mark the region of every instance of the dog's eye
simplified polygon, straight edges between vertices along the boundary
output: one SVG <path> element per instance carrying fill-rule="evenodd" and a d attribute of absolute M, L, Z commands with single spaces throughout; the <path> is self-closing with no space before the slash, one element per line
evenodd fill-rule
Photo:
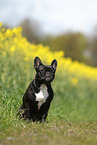
<path fill-rule="evenodd" d="M 44 70 L 39 70 L 42 72 L 44 72 Z"/>
<path fill-rule="evenodd" d="M 40 71 L 42 74 L 45 73 L 45 70 L 40 70 Z"/>

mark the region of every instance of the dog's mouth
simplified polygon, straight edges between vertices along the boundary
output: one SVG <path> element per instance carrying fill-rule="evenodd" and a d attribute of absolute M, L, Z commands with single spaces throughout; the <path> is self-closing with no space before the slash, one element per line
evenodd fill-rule
<path fill-rule="evenodd" d="M 46 81 L 51 81 L 51 77 L 49 76 L 47 76 L 46 79 Z"/>

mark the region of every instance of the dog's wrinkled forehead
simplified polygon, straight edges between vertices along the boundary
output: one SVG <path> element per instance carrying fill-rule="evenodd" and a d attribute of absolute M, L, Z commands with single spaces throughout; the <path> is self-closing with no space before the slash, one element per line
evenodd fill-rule
<path fill-rule="evenodd" d="M 40 65 L 39 68 L 39 70 L 44 70 L 46 68 L 42 65 Z"/>
<path fill-rule="evenodd" d="M 40 65 L 39 68 L 40 72 L 42 70 L 48 71 L 51 71 L 52 69 L 52 67 L 47 65 Z"/>

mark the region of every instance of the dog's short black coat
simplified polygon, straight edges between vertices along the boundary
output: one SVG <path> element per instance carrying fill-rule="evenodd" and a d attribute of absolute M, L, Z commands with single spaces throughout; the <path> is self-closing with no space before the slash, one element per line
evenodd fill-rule
<path fill-rule="evenodd" d="M 46 119 L 50 105 L 51 101 L 52 101 L 53 97 L 54 94 L 51 86 L 51 82 L 54 80 L 56 68 L 57 67 L 57 63 L 56 59 L 53 60 L 50 66 L 46 65 L 43 65 L 39 57 L 35 57 L 34 62 L 34 67 L 36 71 L 36 75 L 34 80 L 31 82 L 26 91 L 23 97 L 23 103 L 20 107 L 18 111 L 18 114 L 20 118 L 22 117 L 26 119 L 32 120 L 33 122 L 37 121 L 42 122 L 46 121 Z"/>

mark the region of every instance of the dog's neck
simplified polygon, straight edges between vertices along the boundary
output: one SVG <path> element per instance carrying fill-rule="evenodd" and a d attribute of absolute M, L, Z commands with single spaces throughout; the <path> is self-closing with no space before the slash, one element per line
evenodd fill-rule
<path fill-rule="evenodd" d="M 35 78 L 32 82 L 33 88 L 36 93 L 38 93 L 40 91 L 40 87 L 43 85 L 46 85 L 44 86 L 48 87 L 52 85 L 50 83 L 46 83 L 48 84 L 41 83 Z"/>

